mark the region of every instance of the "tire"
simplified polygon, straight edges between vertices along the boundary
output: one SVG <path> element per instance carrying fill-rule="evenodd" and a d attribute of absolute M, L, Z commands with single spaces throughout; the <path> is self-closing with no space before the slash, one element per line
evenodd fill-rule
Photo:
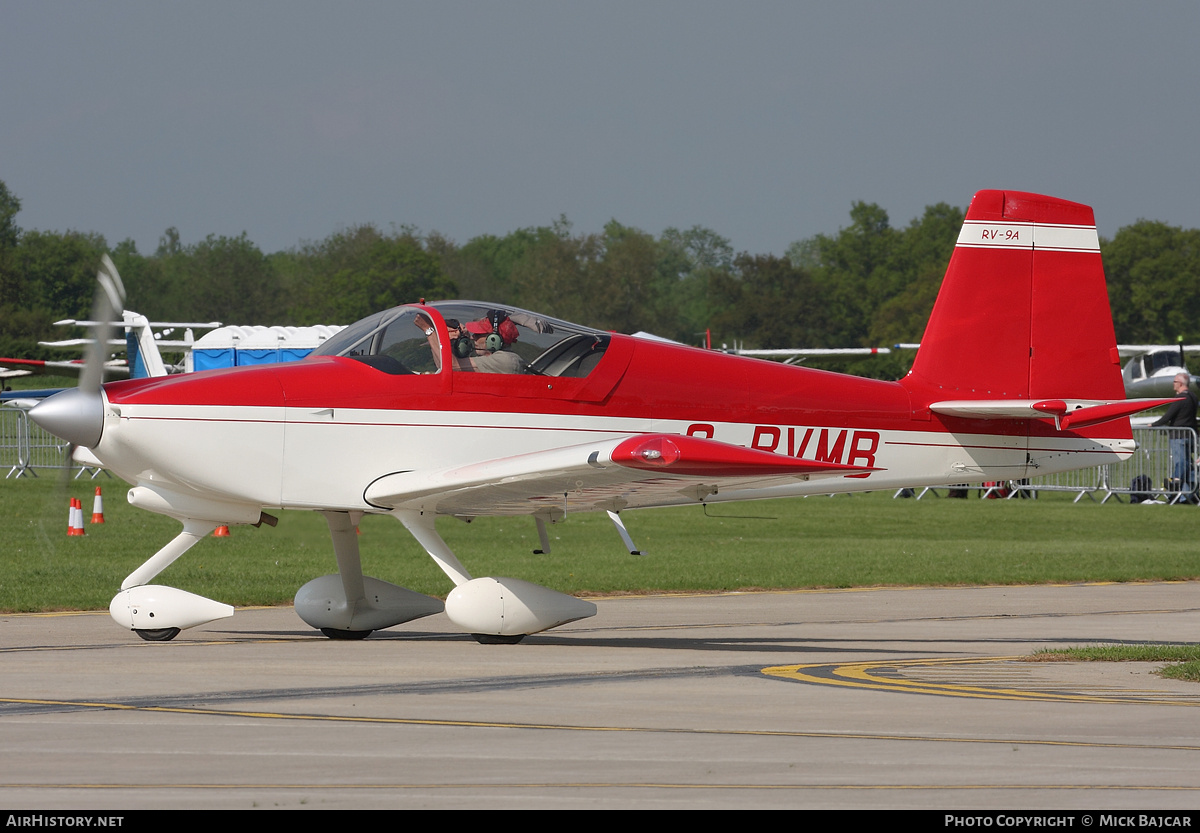
<path fill-rule="evenodd" d="M 370 635 L 373 631 L 369 630 L 362 631 L 337 629 L 333 628 L 320 628 L 321 632 L 328 638 L 336 640 L 354 641 L 364 639 Z"/>
<path fill-rule="evenodd" d="M 170 628 L 148 629 L 135 629 L 134 631 L 142 640 L 153 642 L 164 642 L 173 640 L 180 632 L 181 628 L 169 627 Z"/>
<path fill-rule="evenodd" d="M 472 636 L 478 643 L 486 645 L 496 645 L 503 644 L 505 645 L 518 644 L 525 638 L 526 634 L 508 635 L 487 634 L 473 633 Z"/>

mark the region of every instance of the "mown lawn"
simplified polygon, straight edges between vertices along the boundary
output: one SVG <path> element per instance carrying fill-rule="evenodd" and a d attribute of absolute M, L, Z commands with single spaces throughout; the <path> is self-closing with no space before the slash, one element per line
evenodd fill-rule
<path fill-rule="evenodd" d="M 472 574 L 520 577 L 573 594 L 656 591 L 713 591 L 764 588 L 982 584 L 1193 579 L 1200 576 L 1200 553 L 1194 539 L 1200 512 L 1196 507 L 1076 503 L 1059 494 L 1036 500 L 980 500 L 970 499 L 893 500 L 889 492 L 751 503 L 624 512 L 622 516 L 645 556 L 628 555 L 604 513 L 576 515 L 551 528 L 552 554 L 533 555 L 539 541 L 531 518 L 481 518 L 468 525 L 450 518 L 438 522 L 443 536 Z M 123 578 L 180 530 L 178 522 L 131 507 L 125 501 L 126 485 L 110 478 L 64 484 L 53 476 L 5 481 L 0 486 L 0 512 L 4 518 L 0 543 L 0 612 L 106 608 Z M 323 517 L 311 512 L 284 512 L 277 528 L 234 527 L 231 538 L 206 538 L 156 580 L 235 605 L 288 603 L 302 583 L 336 569 Z M 363 520 L 361 542 L 364 572 L 430 595 L 444 596 L 452 585 L 394 518 L 370 515 Z M 103 486 L 107 524 L 87 527 L 84 538 L 66 536 L 68 496 L 81 497 L 89 519 L 95 484 Z"/>

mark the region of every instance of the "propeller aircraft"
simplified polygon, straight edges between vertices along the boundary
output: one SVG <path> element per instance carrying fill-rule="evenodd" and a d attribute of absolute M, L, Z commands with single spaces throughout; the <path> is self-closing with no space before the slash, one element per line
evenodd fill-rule
<path fill-rule="evenodd" d="M 1199 379 L 1188 372 L 1184 356 L 1185 352 L 1200 352 L 1200 345 L 1186 345 L 1181 343 L 1175 346 L 1165 345 L 1117 345 L 1122 358 L 1130 358 L 1121 371 L 1127 396 L 1131 398 L 1168 396 L 1172 394 L 1174 378 L 1181 373 L 1187 373 L 1191 379 L 1189 383 L 1194 389 Z"/>
<path fill-rule="evenodd" d="M 297 591 L 294 608 L 303 620 L 332 638 L 352 639 L 443 610 L 453 623 L 483 642 L 509 642 L 596 613 L 593 604 L 514 577 L 473 577 L 446 544 L 434 524 L 437 517 L 531 516 L 540 529 L 575 512 L 706 503 L 1019 478 L 1115 462 L 1135 451 L 1128 416 L 1171 400 L 1125 400 L 1093 213 L 1083 205 L 1020 191 L 980 191 L 971 204 L 912 370 L 896 383 L 860 378 L 606 332 L 497 304 L 449 301 L 398 306 L 352 324 L 303 361 L 103 384 L 95 373 L 30 411 L 35 422 L 78 447 L 75 458 L 104 467 L 131 483 L 130 503 L 178 519 L 183 530 L 124 580 L 109 609 L 115 621 L 146 639 L 167 640 L 184 629 L 233 614 L 232 607 L 151 581 L 218 525 L 273 523 L 279 509 L 321 512 L 329 528 L 339 572 L 314 579 Z M 406 527 L 454 585 L 444 603 L 363 573 L 355 528 L 365 513 L 390 514 Z M 94 320 L 107 322 L 122 303 L 116 270 L 104 260 Z M 1006 334 L 1002 340 L 978 338 L 984 332 Z"/>

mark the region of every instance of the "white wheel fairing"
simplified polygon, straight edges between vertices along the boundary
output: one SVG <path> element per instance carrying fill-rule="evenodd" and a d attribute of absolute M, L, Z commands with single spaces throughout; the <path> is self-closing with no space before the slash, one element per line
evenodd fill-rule
<path fill-rule="evenodd" d="M 158 630 L 170 628 L 186 629 L 231 616 L 235 613 L 232 606 L 175 588 L 157 585 L 140 585 L 120 592 L 112 599 L 109 610 L 112 617 L 119 625 L 132 630 Z"/>
<path fill-rule="evenodd" d="M 499 577 L 481 577 L 459 585 L 449 595 L 446 602 L 446 615 L 458 626 L 471 633 L 511 636 L 536 633 L 573 621 L 594 616 L 597 609 L 594 604 L 524 580 Z"/>
<path fill-rule="evenodd" d="M 344 631 L 370 631 L 383 629 L 442 611 L 444 607 L 442 601 L 369 576 L 362 576 L 365 598 L 348 603 L 342 580 L 337 573 L 319 577 L 305 584 L 296 594 L 294 601 L 295 611 L 301 619 L 314 628 Z"/>

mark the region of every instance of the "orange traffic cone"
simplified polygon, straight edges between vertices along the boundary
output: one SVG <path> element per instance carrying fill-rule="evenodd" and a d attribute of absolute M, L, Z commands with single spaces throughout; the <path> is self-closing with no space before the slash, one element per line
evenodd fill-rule
<path fill-rule="evenodd" d="M 226 525 L 221 525 L 216 528 L 213 533 L 213 537 L 231 537 L 229 527 Z"/>
<path fill-rule="evenodd" d="M 85 535 L 83 527 L 81 501 L 77 498 L 71 498 L 71 504 L 68 535 L 73 536 L 81 536 Z"/>
<path fill-rule="evenodd" d="M 96 486 L 93 507 L 93 512 L 91 522 L 93 524 L 103 524 L 105 521 L 103 510 L 103 502 L 101 492 L 101 487 Z"/>

